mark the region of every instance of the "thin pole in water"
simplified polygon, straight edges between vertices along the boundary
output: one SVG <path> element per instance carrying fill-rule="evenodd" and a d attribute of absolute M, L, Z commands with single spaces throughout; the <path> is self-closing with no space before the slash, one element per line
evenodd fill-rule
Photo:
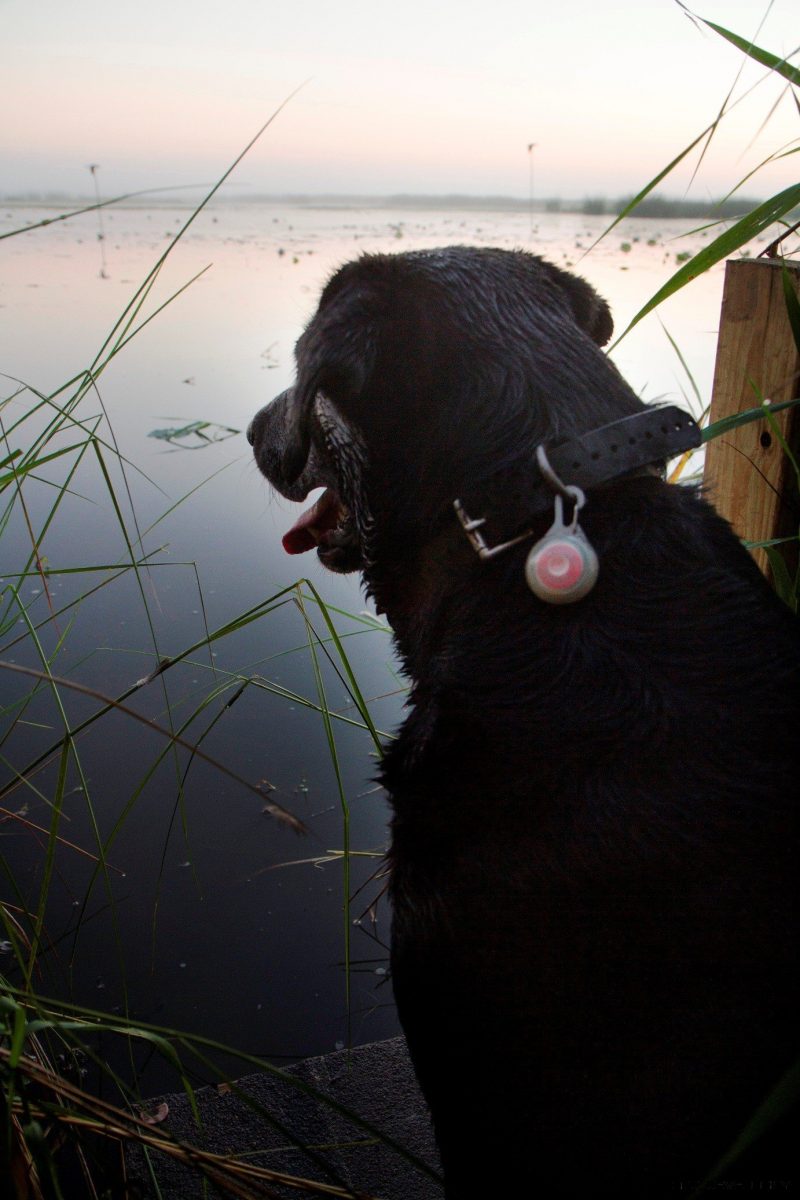
<path fill-rule="evenodd" d="M 105 237 L 102 212 L 102 208 L 98 207 L 97 211 L 99 231 L 97 235 L 101 251 L 101 265 L 100 278 L 107 279 L 108 276 L 106 268 L 105 245 Z M 93 179 L 96 201 L 98 206 L 101 204 L 97 174 L 99 168 L 99 164 L 89 164 L 88 167 Z"/>
<path fill-rule="evenodd" d="M 527 147 L 529 159 L 529 235 L 532 240 L 534 231 L 533 205 L 534 185 L 534 161 L 533 152 L 537 144 L 532 142 Z"/>

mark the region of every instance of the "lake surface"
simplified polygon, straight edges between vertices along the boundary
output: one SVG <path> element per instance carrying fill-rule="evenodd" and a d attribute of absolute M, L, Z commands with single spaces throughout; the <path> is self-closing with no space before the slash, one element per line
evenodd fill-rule
<path fill-rule="evenodd" d="M 701 248 L 709 234 L 688 234 L 690 222 L 629 220 L 583 258 L 608 219 L 567 214 L 521 214 L 297 207 L 218 203 L 202 214 L 168 258 L 139 316 L 141 321 L 206 266 L 212 266 L 117 354 L 73 415 L 83 426 L 64 431 L 49 449 L 78 445 L 95 426 L 100 450 L 70 451 L 27 479 L 2 532 L 0 659 L 52 672 L 105 696 L 118 696 L 155 668 L 306 576 L 337 611 L 334 618 L 377 726 L 389 733 L 402 717 L 403 691 L 388 632 L 367 609 L 356 579 L 331 576 L 312 557 L 288 558 L 279 545 L 296 507 L 273 498 L 253 465 L 243 432 L 254 411 L 293 380 L 292 348 L 330 271 L 363 250 L 398 251 L 458 242 L 528 248 L 584 275 L 610 302 L 619 331 L 676 268 L 676 255 Z M 166 740 L 121 712 L 111 712 L 78 735 L 69 768 L 36 985 L 40 992 L 205 1036 L 278 1061 L 381 1038 L 398 1032 L 387 969 L 389 916 L 379 876 L 386 839 L 387 805 L 372 783 L 376 755 L 342 680 L 319 649 L 328 704 L 343 720 L 334 720 L 344 794 L 351 811 L 351 997 L 346 1005 L 341 803 L 322 716 L 302 702 L 319 700 L 304 614 L 286 599 L 253 622 L 197 651 L 137 692 L 128 703 L 145 717 L 175 729 L 238 776 L 258 785 L 307 824 L 302 838 L 263 812 L 264 800 L 204 760 L 164 752 Z M 106 209 L 102 260 L 96 213 L 0 242 L 0 364 L 9 400 L 0 413 L 6 432 L 35 404 L 89 365 L 137 288 L 190 213 L 167 207 Z M 3 671 L 0 773 L 16 785 L 2 799 L 3 895 L 18 908 L 37 905 L 58 770 L 57 757 L 21 781 L 24 769 L 102 705 L 97 697 L 58 687 L 63 716 L 49 687 Z M 706 404 L 710 395 L 722 281 L 719 267 L 664 306 L 660 314 Z M 639 394 L 700 408 L 683 365 L 657 317 L 646 318 L 612 355 Z M 138 1063 L 145 1091 L 176 1086 L 157 1060 L 147 1055 Z M 42 209 L 0 208 L 0 233 L 42 218 Z M 209 444 L 190 434 L 168 442 L 163 432 L 207 420 Z M 24 448 L 42 413 L 9 434 L 9 446 Z M 33 530 L 47 575 L 47 587 L 30 559 Z M 326 628 L 313 602 L 306 613 L 321 638 Z M 131 549 L 150 566 L 130 570 Z M 70 485 L 55 509 L 56 483 Z M 7 949 L 0 967 L 16 977 Z M 120 509 L 111 503 L 105 465 Z"/>

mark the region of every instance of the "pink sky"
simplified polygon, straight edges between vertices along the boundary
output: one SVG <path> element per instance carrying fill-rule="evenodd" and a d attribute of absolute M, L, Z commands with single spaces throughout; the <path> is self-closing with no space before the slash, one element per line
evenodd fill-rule
<path fill-rule="evenodd" d="M 300 83 L 309 80 L 237 173 L 235 186 L 265 192 L 453 192 L 528 195 L 528 143 L 536 141 L 534 187 L 538 195 L 620 194 L 638 189 L 711 122 L 736 78 L 743 57 L 715 33 L 695 27 L 674 0 L 577 0 L 544 8 L 529 3 L 409 0 L 403 7 L 364 0 L 273 6 L 258 0 L 230 0 L 225 4 L 142 1 L 135 9 L 98 0 L 0 0 L 6 118 L 0 128 L 0 194 L 29 190 L 88 191 L 87 162 L 100 162 L 105 192 L 216 179 L 269 113 Z M 774 78 L 762 84 L 725 119 L 692 191 L 716 195 L 733 186 L 753 165 L 798 134 L 798 112 L 786 94 L 759 138 L 759 128 L 782 92 Z M 751 38 L 769 8 L 758 42 L 776 54 L 791 54 L 798 33 L 797 0 L 698 0 L 700 14 Z M 796 157 L 770 167 L 747 191 L 766 194 L 796 180 Z M 735 95 L 766 74 L 763 68 L 747 64 Z M 690 176 L 685 169 L 665 189 L 680 195 Z"/>

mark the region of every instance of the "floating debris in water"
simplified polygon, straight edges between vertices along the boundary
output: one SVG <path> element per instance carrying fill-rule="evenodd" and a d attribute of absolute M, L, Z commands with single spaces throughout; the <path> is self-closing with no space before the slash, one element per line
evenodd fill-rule
<path fill-rule="evenodd" d="M 183 426 L 151 431 L 148 436 L 165 441 L 177 449 L 185 449 L 192 450 L 205 448 L 210 445 L 240 434 L 240 430 L 206 421 L 194 421 Z"/>
<path fill-rule="evenodd" d="M 273 352 L 277 342 L 273 342 L 262 352 L 260 357 L 265 361 L 265 369 L 275 369 L 279 364 L 278 360 Z"/>

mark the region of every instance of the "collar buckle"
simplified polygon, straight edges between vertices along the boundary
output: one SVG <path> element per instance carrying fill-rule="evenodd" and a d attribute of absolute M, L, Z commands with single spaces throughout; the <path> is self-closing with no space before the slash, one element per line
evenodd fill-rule
<path fill-rule="evenodd" d="M 535 544 L 526 561 L 526 581 L 537 596 L 550 603 L 568 603 L 581 598 L 594 586 L 599 569 L 596 555 L 578 522 L 578 513 L 586 504 L 585 488 L 599 485 L 700 445 L 702 440 L 701 431 L 692 417 L 676 406 L 651 408 L 550 447 L 549 456 L 542 443 L 536 447 L 535 456 L 541 478 L 556 498 L 554 521 L 546 535 Z M 482 561 L 489 560 L 533 536 L 533 531 L 529 529 L 509 540 L 490 547 L 480 530 L 487 518 L 471 518 L 457 498 L 453 504 L 458 519 L 470 544 Z M 563 499 L 573 502 L 573 515 L 569 526 L 563 521 Z M 565 482 L 564 475 L 573 482 Z"/>
<path fill-rule="evenodd" d="M 453 505 L 458 519 L 470 543 L 480 559 L 485 560 L 491 559 L 517 544 L 533 536 L 533 530 L 528 530 L 512 539 L 490 547 L 479 530 L 486 522 L 486 518 L 470 518 L 459 499 L 455 499 Z"/>

